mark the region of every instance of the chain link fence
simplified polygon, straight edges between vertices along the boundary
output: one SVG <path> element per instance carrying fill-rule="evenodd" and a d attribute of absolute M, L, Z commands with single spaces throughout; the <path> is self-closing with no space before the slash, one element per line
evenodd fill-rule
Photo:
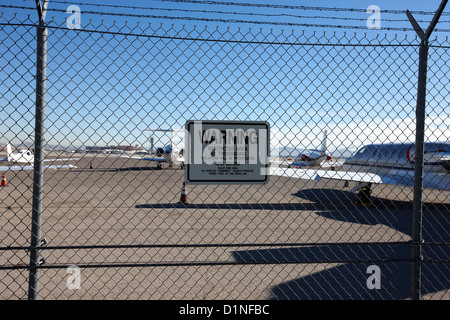
<path fill-rule="evenodd" d="M 40 299 L 409 299 L 415 280 L 412 265 L 421 265 L 419 289 L 423 299 L 449 300 L 450 202 L 447 173 L 438 173 L 436 185 L 422 189 L 422 243 L 413 242 L 413 186 L 396 181 L 369 184 L 370 204 L 361 202 L 361 194 L 351 190 L 359 184 L 351 179 L 308 179 L 295 176 L 306 168 L 299 166 L 305 148 L 319 149 L 326 129 L 328 159 L 322 165 L 306 169 L 330 172 L 354 172 L 337 165 L 367 145 L 402 142 L 408 149 L 415 141 L 417 81 L 419 41 L 416 37 L 392 35 L 378 36 L 350 32 L 268 31 L 239 28 L 215 28 L 119 22 L 109 24 L 89 21 L 82 29 L 70 29 L 51 20 L 45 24 L 48 33 L 46 54 L 44 142 L 45 160 L 63 158 L 64 168 L 45 167 L 42 188 L 35 190 L 34 170 L 12 170 L 20 164 L 5 163 L 4 185 L 0 190 L 0 298 L 5 299 L 26 299 L 33 290 Z M 148 161 L 143 158 L 164 156 L 164 146 L 171 144 L 171 133 L 153 129 L 181 129 L 188 120 L 267 121 L 270 125 L 271 159 L 285 160 L 284 174 L 273 174 L 265 185 L 188 185 L 185 190 L 189 204 L 179 204 L 185 175 L 183 168 L 175 164 Z M 3 146 L 3 157 L 8 158 L 8 143 L 14 152 L 35 149 L 37 34 L 39 29 L 34 18 L 23 19 L 2 15 L 0 19 L 0 142 Z M 448 148 L 449 126 L 449 41 L 445 36 L 430 40 L 428 69 L 425 138 L 427 142 L 442 141 L 442 148 Z M 40 237 L 31 242 L 35 210 L 33 198 L 37 191 L 41 198 Z M 421 246 L 420 261 L 412 254 L 413 247 Z M 450 149 L 436 151 L 444 158 Z M 397 171 L 402 180 L 409 176 Z"/>

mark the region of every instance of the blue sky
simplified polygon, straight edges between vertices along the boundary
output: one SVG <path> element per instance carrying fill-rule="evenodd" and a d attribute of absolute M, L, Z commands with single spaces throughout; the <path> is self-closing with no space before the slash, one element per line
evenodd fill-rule
<path fill-rule="evenodd" d="M 149 145 L 149 133 L 144 129 L 159 127 L 183 127 L 185 120 L 268 120 L 280 145 L 314 147 L 321 139 L 321 130 L 328 128 L 335 147 L 357 148 L 365 143 L 413 139 L 417 68 L 417 47 L 407 45 L 417 43 L 414 32 L 388 29 L 411 28 L 404 14 L 382 13 L 386 10 L 436 11 L 441 1 L 233 1 L 239 3 L 325 7 L 327 10 L 178 3 L 171 1 L 119 1 L 79 0 L 74 2 L 49 0 L 49 10 L 46 20 L 54 28 L 49 30 L 46 136 L 47 144 L 77 145 Z M 32 141 L 34 126 L 35 29 L 28 26 L 5 26 L 0 31 L 0 57 L 1 119 L 0 142 Z M 448 127 L 448 55 L 444 49 L 432 49 L 430 61 L 435 81 L 431 78 L 428 139 L 447 140 L 450 135 Z M 37 10 L 1 7 L 1 23 L 37 22 Z M 367 29 L 366 20 L 372 14 L 356 11 L 333 11 L 328 8 L 351 8 L 364 10 L 372 4 L 381 8 L 381 30 Z M 81 30 L 67 30 L 66 19 L 71 15 L 65 12 L 71 3 L 78 4 L 81 11 Z M 312 46 L 316 42 L 338 44 L 387 43 L 402 44 L 394 47 Z M 0 5 L 34 8 L 34 1 L 15 1 L 3 0 Z M 450 8 L 448 4 L 437 29 L 450 29 Z M 436 32 L 431 38 L 448 47 L 447 32 Z M 416 14 L 417 19 L 425 29 L 433 15 Z M 155 134 L 156 144 L 167 144 L 167 136 Z M 330 25 L 357 26 L 357 29 L 330 27 Z M 129 16 L 98 14 L 90 12 L 121 13 Z M 134 33 L 142 36 L 126 36 L 119 33 Z M 193 41 L 192 38 L 220 41 Z M 128 7 L 147 7 L 145 10 Z M 104 5 L 118 5 L 114 9 Z"/>

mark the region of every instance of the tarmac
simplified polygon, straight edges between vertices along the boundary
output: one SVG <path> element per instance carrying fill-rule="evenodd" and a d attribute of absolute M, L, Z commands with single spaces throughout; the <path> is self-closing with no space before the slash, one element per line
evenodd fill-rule
<path fill-rule="evenodd" d="M 377 184 L 372 190 L 373 206 L 355 206 L 356 194 L 349 192 L 356 184 L 332 180 L 309 181 L 275 176 L 265 185 L 186 185 L 186 192 L 189 204 L 179 204 L 185 171 L 177 168 L 157 169 L 155 163 L 143 160 L 125 159 L 110 155 L 70 154 L 82 160 L 68 162 L 77 168 L 45 171 L 42 225 L 42 236 L 49 242 L 40 254 L 45 260 L 39 272 L 39 299 L 107 299 L 198 300 L 333 299 L 409 299 L 411 284 L 411 242 L 413 188 Z M 29 252 L 24 249 L 30 245 L 33 173 L 28 171 L 7 172 L 7 186 L 0 189 L 0 236 L 1 240 L 0 299 L 27 299 Z M 450 243 L 450 191 L 424 190 L 423 231 L 426 242 Z M 424 250 L 425 259 L 432 262 L 424 267 L 424 299 L 450 299 L 449 263 L 433 263 L 442 259 L 447 261 L 450 255 L 448 247 L 427 246 Z M 368 268 L 371 264 L 379 266 L 382 274 L 381 288 L 375 290 L 368 287 Z M 79 268 L 79 287 L 70 286 L 71 272 L 70 265 Z"/>

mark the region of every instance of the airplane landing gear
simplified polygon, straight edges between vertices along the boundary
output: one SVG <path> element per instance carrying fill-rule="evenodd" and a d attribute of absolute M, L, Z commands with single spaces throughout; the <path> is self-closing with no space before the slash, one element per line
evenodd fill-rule
<path fill-rule="evenodd" d="M 358 195 L 358 200 L 357 200 L 353 203 L 356 205 L 369 206 L 373 205 L 371 198 L 371 183 L 364 183 L 359 186 L 358 185 L 359 190 Z"/>

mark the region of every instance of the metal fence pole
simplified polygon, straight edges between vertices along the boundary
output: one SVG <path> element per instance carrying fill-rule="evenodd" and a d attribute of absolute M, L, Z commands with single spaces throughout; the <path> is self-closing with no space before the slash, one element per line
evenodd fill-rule
<path fill-rule="evenodd" d="M 413 243 L 412 256 L 411 293 L 411 299 L 416 300 L 421 300 L 421 279 L 422 273 L 421 271 L 422 249 L 423 236 L 422 238 L 423 202 L 423 187 L 424 153 L 425 119 L 426 97 L 427 68 L 428 66 L 428 51 L 429 45 L 428 40 L 438 21 L 445 7 L 447 0 L 443 0 L 433 18 L 427 30 L 424 32 L 409 11 L 407 11 L 408 18 L 421 40 L 419 52 L 419 66 L 416 114 L 416 133 L 414 163 L 414 193 L 413 206 L 412 239 Z"/>
<path fill-rule="evenodd" d="M 423 169 L 424 163 L 423 159 L 424 145 L 425 115 L 426 76 L 427 70 L 428 44 L 427 40 L 421 42 L 419 54 L 419 66 L 418 87 L 416 117 L 416 133 L 414 165 L 414 191 L 413 210 L 412 239 L 413 243 L 412 256 L 413 261 L 412 268 L 411 298 L 415 300 L 420 299 L 421 277 L 422 242 L 422 230 L 423 178 Z"/>
<path fill-rule="evenodd" d="M 45 10 L 47 2 L 45 0 L 43 10 L 41 7 L 40 1 L 36 0 L 39 16 L 39 25 L 37 28 L 37 56 L 36 79 L 36 97 L 35 120 L 34 175 L 33 188 L 32 211 L 31 239 L 29 283 L 28 294 L 28 299 L 32 300 L 36 300 L 38 296 L 39 264 L 41 263 L 39 246 L 41 241 L 42 206 L 43 190 L 43 184 L 44 136 L 45 103 L 46 83 L 46 74 L 47 34 L 47 29 L 45 26 Z"/>

